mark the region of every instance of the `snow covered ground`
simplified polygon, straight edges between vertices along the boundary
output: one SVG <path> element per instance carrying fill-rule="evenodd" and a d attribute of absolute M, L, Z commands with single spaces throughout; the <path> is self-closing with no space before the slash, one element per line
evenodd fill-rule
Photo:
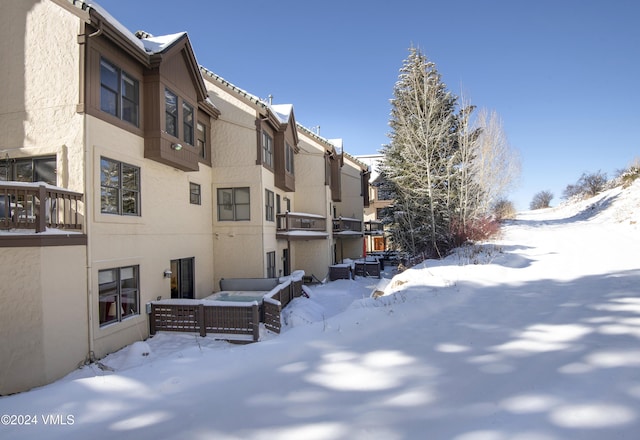
<path fill-rule="evenodd" d="M 500 240 L 462 249 L 442 261 L 429 261 L 386 280 L 364 279 L 336 281 L 312 288 L 311 298 L 297 298 L 286 310 L 284 331 L 279 336 L 264 334 L 260 343 L 240 346 L 191 335 L 162 333 L 103 359 L 103 370 L 92 364 L 51 385 L 0 399 L 0 414 L 36 416 L 37 426 L 0 426 L 0 438 L 93 439 L 385 439 L 528 440 L 585 439 L 640 439 L 640 181 L 625 191 L 618 188 L 578 204 L 525 213 L 504 227 Z M 384 297 L 369 298 L 375 289 L 384 290 Z"/>

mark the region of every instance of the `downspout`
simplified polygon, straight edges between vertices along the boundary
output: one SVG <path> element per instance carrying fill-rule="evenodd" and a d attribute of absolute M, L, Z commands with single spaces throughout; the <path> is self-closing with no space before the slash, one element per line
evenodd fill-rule
<path fill-rule="evenodd" d="M 89 164 L 90 157 L 88 145 L 87 122 L 86 113 L 83 117 L 83 135 L 84 143 L 83 148 L 84 152 L 83 181 L 85 192 L 85 233 L 87 237 L 86 252 L 87 276 L 88 326 L 88 346 L 89 348 L 88 359 L 91 363 L 95 360 L 94 341 L 94 313 L 92 288 L 93 284 L 92 277 L 92 250 L 91 220 L 91 215 L 93 208 L 93 197 L 89 197 L 90 190 L 89 179 L 87 175 L 87 168 Z"/>
<path fill-rule="evenodd" d="M 102 34 L 102 28 L 99 24 L 98 30 L 88 35 L 86 25 L 81 29 L 83 33 L 78 36 L 80 48 L 80 64 L 79 68 L 80 82 L 80 100 L 79 109 L 82 113 L 83 120 L 82 127 L 83 132 L 82 135 L 83 142 L 84 166 L 82 167 L 84 192 L 84 231 L 87 237 L 86 254 L 87 306 L 88 327 L 87 331 L 88 343 L 88 350 L 87 361 L 92 363 L 95 359 L 94 330 L 94 311 L 92 265 L 92 245 L 91 220 L 93 209 L 93 198 L 91 180 L 91 176 L 88 175 L 88 170 L 91 165 L 91 156 L 89 148 L 89 135 L 88 137 L 86 106 L 87 71 L 86 66 L 88 51 L 88 41 L 90 37 L 98 36 Z"/>

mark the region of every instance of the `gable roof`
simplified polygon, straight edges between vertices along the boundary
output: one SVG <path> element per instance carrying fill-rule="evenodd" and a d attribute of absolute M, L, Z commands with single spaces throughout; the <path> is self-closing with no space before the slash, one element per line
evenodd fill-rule
<path fill-rule="evenodd" d="M 103 34 L 115 43 L 131 56 L 148 68 L 152 68 L 161 63 L 164 55 L 169 55 L 173 48 L 182 46 L 183 55 L 196 89 L 201 108 L 212 116 L 217 117 L 220 112 L 208 98 L 208 93 L 188 35 L 184 32 L 161 36 L 155 36 L 143 31 L 139 31 L 134 34 L 116 19 L 105 9 L 94 1 L 76 0 L 54 0 L 55 3 L 72 12 L 77 11 L 77 15 L 85 22 L 89 23 L 97 29 L 97 35 Z"/>

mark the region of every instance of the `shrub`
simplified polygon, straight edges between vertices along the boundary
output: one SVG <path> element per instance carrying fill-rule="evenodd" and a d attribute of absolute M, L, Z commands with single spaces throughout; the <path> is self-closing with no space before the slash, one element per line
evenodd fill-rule
<path fill-rule="evenodd" d="M 603 191 L 607 188 L 608 181 L 606 173 L 599 171 L 594 173 L 583 173 L 577 182 L 574 184 L 567 185 L 562 195 L 562 199 L 569 200 L 575 197 L 585 198 L 594 196 Z"/>
<path fill-rule="evenodd" d="M 506 199 L 499 199 L 494 205 L 492 210 L 494 218 L 498 221 L 506 220 L 515 218 L 516 210 L 514 204 L 510 201 Z"/>
<path fill-rule="evenodd" d="M 454 246 L 460 246 L 465 243 L 471 241 L 482 241 L 487 240 L 497 235 L 500 230 L 500 224 L 496 219 L 488 218 L 488 217 L 469 221 L 464 225 L 457 223 L 453 223 L 451 226 L 451 235 L 454 242 Z"/>
<path fill-rule="evenodd" d="M 530 204 L 530 209 L 533 210 L 548 208 L 553 197 L 553 193 L 547 190 L 545 190 L 535 194 Z"/>
<path fill-rule="evenodd" d="M 629 167 L 619 172 L 619 177 L 622 184 L 624 188 L 630 186 L 634 181 L 640 177 L 640 158 L 637 158 Z"/>

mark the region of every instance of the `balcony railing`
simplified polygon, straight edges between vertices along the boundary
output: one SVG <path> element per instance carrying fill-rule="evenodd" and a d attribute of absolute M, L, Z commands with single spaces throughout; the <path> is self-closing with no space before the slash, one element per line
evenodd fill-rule
<path fill-rule="evenodd" d="M 44 232 L 49 228 L 69 230 L 82 230 L 82 216 L 81 212 L 82 194 L 42 183 L 10 182 L 0 182 L 0 230 L 19 229 L 33 230 L 37 233 Z"/>
<path fill-rule="evenodd" d="M 352 218 L 346 218 L 341 217 L 333 219 L 333 235 L 355 235 L 362 236 L 362 221 L 358 219 Z"/>
<path fill-rule="evenodd" d="M 366 222 L 365 223 L 365 234 L 368 235 L 382 235 L 384 232 L 384 226 L 382 222 L 378 221 L 368 221 Z"/>
<path fill-rule="evenodd" d="M 289 212 L 277 215 L 277 238 L 298 239 L 325 238 L 328 236 L 326 226 L 326 218 L 320 215 L 305 213 Z"/>

